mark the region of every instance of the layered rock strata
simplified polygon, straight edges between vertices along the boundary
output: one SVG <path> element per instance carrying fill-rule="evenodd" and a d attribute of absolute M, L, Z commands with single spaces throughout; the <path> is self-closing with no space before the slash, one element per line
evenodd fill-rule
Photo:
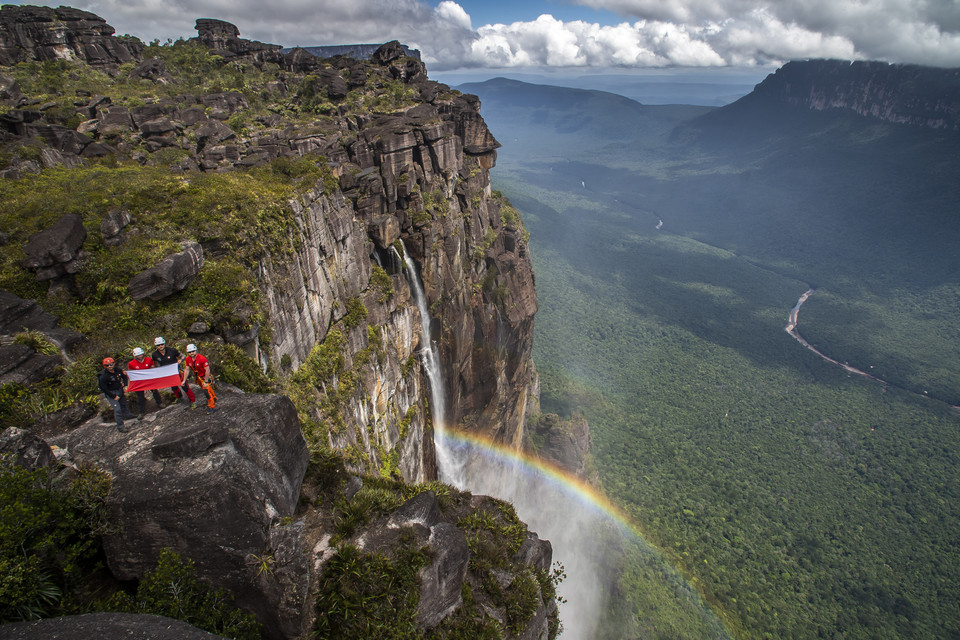
<path fill-rule="evenodd" d="M 79 59 L 91 65 L 103 68 L 112 68 L 135 59 L 143 49 L 142 43 L 135 39 L 114 37 L 115 30 L 102 18 L 91 13 L 68 7 L 53 8 L 34 6 L 5 5 L 0 13 L 0 65 L 10 66 L 19 62 Z"/>
<path fill-rule="evenodd" d="M 815 110 L 840 109 L 890 122 L 933 129 L 960 130 L 960 69 L 940 69 L 911 65 L 866 61 L 812 60 L 788 63 L 766 78 L 748 98 L 752 100 L 773 98 L 791 104 Z"/>

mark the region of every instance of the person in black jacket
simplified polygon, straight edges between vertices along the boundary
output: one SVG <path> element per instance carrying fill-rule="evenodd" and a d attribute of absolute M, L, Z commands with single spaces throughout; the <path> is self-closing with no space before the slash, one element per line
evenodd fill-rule
<path fill-rule="evenodd" d="M 175 363 L 179 364 L 185 359 L 175 347 L 166 347 L 165 340 L 161 335 L 155 338 L 156 349 L 152 354 L 152 359 L 155 367 L 159 367 Z M 186 392 L 187 400 L 191 409 L 196 408 L 195 395 L 188 384 L 184 384 L 183 388 Z M 174 402 L 178 402 L 181 397 L 181 388 L 179 386 L 170 388 L 174 395 Z"/>
<path fill-rule="evenodd" d="M 123 418 L 134 418 L 133 414 L 129 412 L 126 402 L 125 393 L 129 380 L 125 372 L 117 368 L 115 362 L 112 358 L 108 357 L 103 360 L 103 368 L 98 375 L 98 385 L 113 408 L 118 431 L 124 434 L 127 430 L 123 423 Z"/>

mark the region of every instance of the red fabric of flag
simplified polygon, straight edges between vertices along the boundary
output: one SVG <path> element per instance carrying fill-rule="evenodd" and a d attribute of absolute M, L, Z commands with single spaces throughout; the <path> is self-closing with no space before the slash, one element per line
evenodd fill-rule
<path fill-rule="evenodd" d="M 178 364 L 171 364 L 163 366 L 149 369 L 135 370 L 128 370 L 127 373 L 130 382 L 128 389 L 129 392 L 152 390 L 179 386 L 181 381 Z"/>

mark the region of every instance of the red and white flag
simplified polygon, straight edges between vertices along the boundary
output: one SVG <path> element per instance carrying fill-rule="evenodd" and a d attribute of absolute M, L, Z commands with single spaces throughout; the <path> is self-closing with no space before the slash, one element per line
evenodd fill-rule
<path fill-rule="evenodd" d="M 130 392 L 151 390 L 178 386 L 182 383 L 178 365 L 176 363 L 159 367 L 147 369 L 133 370 L 127 370 L 129 381 L 128 391 Z"/>

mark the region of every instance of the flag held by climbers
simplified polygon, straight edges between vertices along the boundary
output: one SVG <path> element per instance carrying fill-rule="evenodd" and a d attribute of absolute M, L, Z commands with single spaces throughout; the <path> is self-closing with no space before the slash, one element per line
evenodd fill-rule
<path fill-rule="evenodd" d="M 178 365 L 175 363 L 155 368 L 136 370 L 129 370 L 126 372 L 129 379 L 128 391 L 131 392 L 176 387 L 180 386 L 181 380 Z"/>

